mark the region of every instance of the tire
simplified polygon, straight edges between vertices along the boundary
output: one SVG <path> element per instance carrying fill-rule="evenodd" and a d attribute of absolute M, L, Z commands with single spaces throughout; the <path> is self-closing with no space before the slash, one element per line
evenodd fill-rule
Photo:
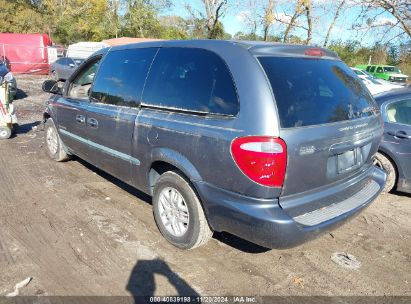
<path fill-rule="evenodd" d="M 66 151 L 63 143 L 61 140 L 56 128 L 52 119 L 48 119 L 45 124 L 45 141 L 46 151 L 49 156 L 49 157 L 58 162 L 66 161 L 70 158 Z"/>
<path fill-rule="evenodd" d="M 0 140 L 3 139 L 7 139 L 11 137 L 12 133 L 12 129 L 8 127 L 4 126 L 1 126 L 0 129 Z"/>
<path fill-rule="evenodd" d="M 181 249 L 193 249 L 206 243 L 212 237 L 213 233 L 209 226 L 201 204 L 195 192 L 187 180 L 179 174 L 173 171 L 168 171 L 161 175 L 154 186 L 153 205 L 153 212 L 156 224 L 161 233 L 168 242 Z M 180 221 L 176 219 L 180 216 Z"/>
<path fill-rule="evenodd" d="M 387 193 L 394 189 L 396 183 L 397 177 L 397 173 L 396 168 L 392 161 L 383 154 L 378 152 L 375 157 L 374 161 L 374 165 L 384 170 L 387 174 L 387 178 L 383 191 L 383 193 Z"/>
<path fill-rule="evenodd" d="M 51 78 L 56 81 L 58 82 L 60 79 L 57 72 L 56 71 L 52 71 L 51 74 Z"/>

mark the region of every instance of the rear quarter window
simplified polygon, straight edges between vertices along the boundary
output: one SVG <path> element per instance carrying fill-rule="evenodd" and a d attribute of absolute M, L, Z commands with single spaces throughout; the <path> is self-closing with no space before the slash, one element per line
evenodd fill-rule
<path fill-rule="evenodd" d="M 365 86 L 352 70 L 340 61 L 311 58 L 269 57 L 260 57 L 259 60 L 270 82 L 279 112 L 280 123 L 282 128 L 288 128 L 324 124 L 361 118 L 375 114 L 377 108 L 370 94 Z"/>

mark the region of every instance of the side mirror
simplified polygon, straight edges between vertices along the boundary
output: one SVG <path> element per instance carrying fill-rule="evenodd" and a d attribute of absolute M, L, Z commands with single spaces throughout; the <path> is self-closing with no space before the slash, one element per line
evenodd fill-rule
<path fill-rule="evenodd" d="M 47 80 L 43 82 L 42 86 L 42 90 L 45 92 L 55 94 L 61 94 L 61 90 L 58 84 L 55 80 Z"/>

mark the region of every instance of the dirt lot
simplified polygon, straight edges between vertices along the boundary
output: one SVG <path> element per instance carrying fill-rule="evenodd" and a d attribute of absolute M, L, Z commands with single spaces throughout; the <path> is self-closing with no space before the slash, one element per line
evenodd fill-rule
<path fill-rule="evenodd" d="M 15 103 L 21 126 L 15 137 L 0 144 L 0 296 L 13 291 L 14 285 L 28 277 L 33 278 L 29 285 L 19 292 L 24 295 L 128 295 L 132 294 L 155 295 L 179 294 L 220 295 L 411 295 L 411 196 L 403 194 L 390 194 L 382 196 L 360 215 L 337 230 L 309 243 L 290 250 L 267 250 L 226 234 L 219 234 L 205 246 L 192 251 L 181 251 L 168 244 L 157 231 L 151 212 L 150 198 L 77 159 L 64 163 L 56 163 L 49 160 L 44 150 L 43 131 L 38 126 L 47 94 L 41 92 L 42 77 L 20 76 L 17 81 L 21 90 Z M 359 270 L 348 270 L 329 259 L 334 252 L 346 252 L 355 256 L 361 263 Z"/>

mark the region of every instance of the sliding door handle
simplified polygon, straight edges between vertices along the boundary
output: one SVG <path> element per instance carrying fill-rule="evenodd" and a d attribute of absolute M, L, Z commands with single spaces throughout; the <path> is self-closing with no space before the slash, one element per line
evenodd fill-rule
<path fill-rule="evenodd" d="M 98 128 L 98 121 L 94 118 L 88 118 L 87 121 L 87 125 L 93 128 Z"/>
<path fill-rule="evenodd" d="M 85 124 L 85 121 L 86 119 L 84 115 L 76 115 L 76 121 L 81 124 Z"/>

